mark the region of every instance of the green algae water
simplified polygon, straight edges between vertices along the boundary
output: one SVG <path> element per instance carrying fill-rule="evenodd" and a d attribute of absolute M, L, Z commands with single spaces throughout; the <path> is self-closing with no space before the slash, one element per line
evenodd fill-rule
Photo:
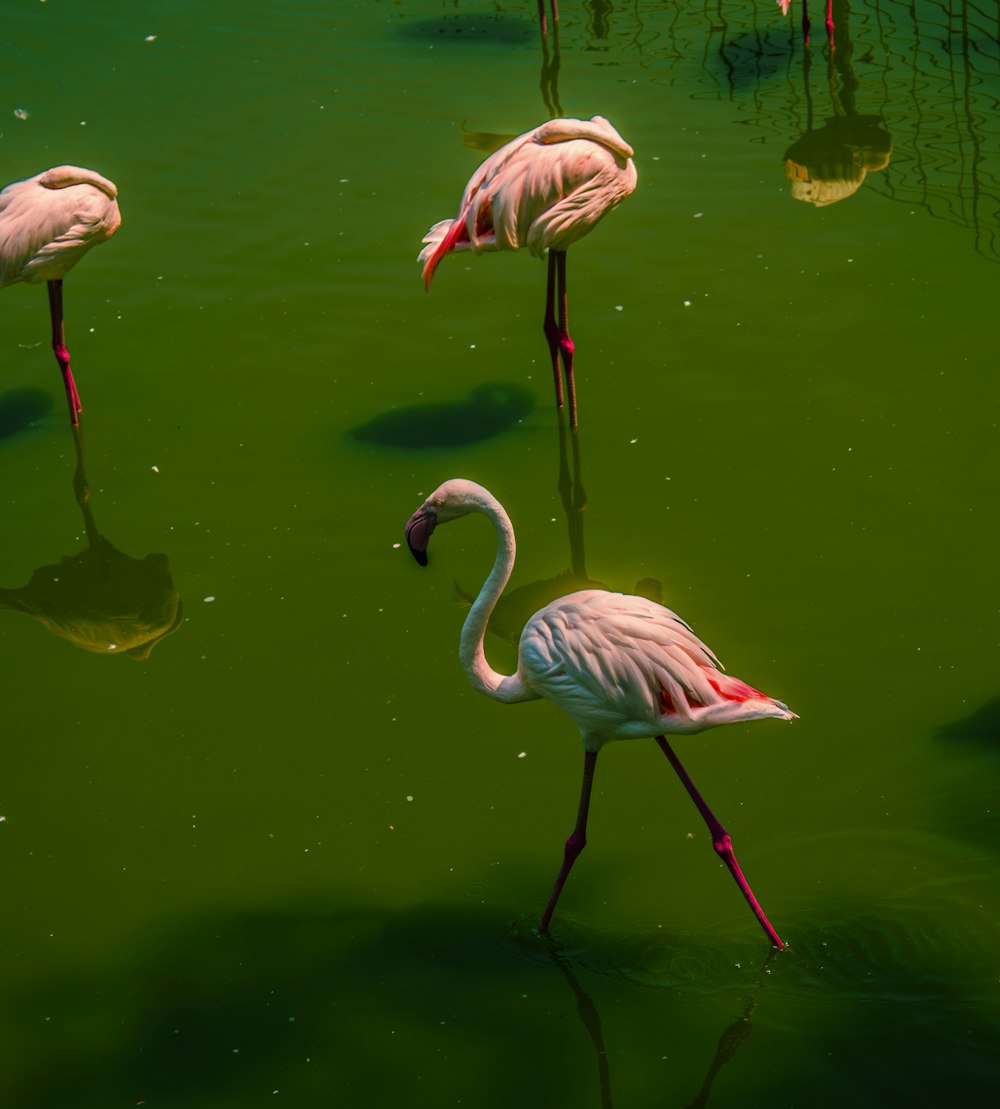
<path fill-rule="evenodd" d="M 0 291 L 0 854 L 3 870 L 0 1102 L 15 1109 L 383 1107 L 922 1106 L 993 1101 L 1000 1078 L 997 776 L 1000 771 L 997 551 L 997 295 L 1000 288 L 1000 71 L 996 6 L 957 0 L 837 3 L 832 53 L 815 3 L 811 46 L 773 4 L 563 0 L 558 34 L 541 43 L 534 0 L 401 0 L 110 4 L 108 0 L 1 2 L 0 183 L 66 162 L 94 168 L 118 183 L 123 227 L 66 278 L 66 330 L 84 410 L 79 438 L 68 427 L 43 290 L 20 284 Z M 456 660 L 460 621 L 493 561 L 493 534 L 480 519 L 446 532 L 425 571 L 401 548 L 403 523 L 432 489 L 453 475 L 486 484 L 511 513 L 520 546 L 513 582 L 530 600 L 565 578 L 654 593 L 688 621 L 734 673 L 787 703 L 801 719 L 732 726 L 676 741 L 679 756 L 729 831 L 749 880 L 790 951 L 771 954 L 678 781 L 652 741 L 609 746 L 596 780 L 588 845 L 563 893 L 548 944 L 534 933 L 575 815 L 581 757 L 576 729 L 552 704 L 498 705 L 471 690 Z M 492 145 L 556 115 L 606 115 L 636 150 L 638 189 L 568 256 L 581 430 L 560 434 L 542 325 L 545 266 L 527 254 L 448 257 L 426 296 L 415 259 L 428 226 L 455 213 L 464 183 Z M 515 666 L 513 604 L 486 646 L 497 670 Z"/>

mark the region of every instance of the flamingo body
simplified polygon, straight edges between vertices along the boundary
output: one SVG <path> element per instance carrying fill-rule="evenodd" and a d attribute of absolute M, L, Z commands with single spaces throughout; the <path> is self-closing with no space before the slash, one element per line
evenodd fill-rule
<path fill-rule="evenodd" d="M 519 645 L 519 677 L 536 695 L 556 702 L 578 725 L 586 749 L 597 751 L 608 740 L 648 738 L 663 734 L 692 734 L 720 724 L 770 717 L 793 718 L 786 706 L 721 671 L 715 656 L 676 613 L 643 597 L 588 589 L 554 601 L 534 615 L 525 627 Z"/>
<path fill-rule="evenodd" d="M 722 671 L 715 655 L 678 615 L 646 598 L 596 590 L 583 590 L 551 602 L 529 619 L 520 638 L 516 674 L 501 675 L 485 659 L 484 640 L 487 622 L 513 568 L 516 542 L 510 520 L 500 503 L 485 488 L 464 479 L 454 479 L 441 485 L 409 520 L 406 530 L 408 544 L 417 561 L 426 566 L 428 541 L 435 527 L 475 511 L 490 518 L 497 533 L 497 553 L 492 571 L 468 613 L 460 638 L 460 660 L 473 687 L 506 704 L 546 697 L 560 706 L 578 726 L 586 753 L 579 822 L 567 844 L 565 861 L 541 924 L 544 933 L 569 870 L 583 845 L 594 765 L 601 747 L 610 740 L 656 738 L 678 773 L 713 833 L 713 842 L 775 946 L 783 947 L 738 869 L 728 835 L 705 804 L 664 739 L 664 733 L 695 733 L 716 725 L 771 717 L 789 721 L 796 716 L 787 706 Z"/>
<path fill-rule="evenodd" d="M 541 258 L 549 249 L 561 252 L 591 231 L 598 221 L 634 190 L 637 178 L 632 149 L 606 119 L 597 115 L 590 120 L 558 119 L 549 121 L 512 140 L 491 155 L 471 177 L 465 189 L 456 219 L 437 222 L 424 237 L 425 246 L 417 259 L 424 263 L 423 278 L 428 289 L 441 259 L 451 251 L 513 251 L 525 247 Z"/>
<path fill-rule="evenodd" d="M 425 236 L 418 260 L 423 263 L 424 288 L 429 289 L 438 265 L 447 254 L 460 251 L 482 252 L 528 250 L 540 257 L 548 255 L 549 269 L 544 330 L 549 344 L 558 406 L 564 404 L 559 365 L 561 359 L 569 400 L 571 425 L 576 426 L 575 388 L 573 382 L 573 343 L 569 335 L 564 256 L 568 247 L 591 231 L 601 218 L 634 190 L 637 178 L 632 148 L 606 119 L 597 115 L 589 120 L 553 119 L 508 142 L 482 163 L 466 185 L 456 218 L 435 223 Z"/>
<path fill-rule="evenodd" d="M 73 166 L 59 166 L 7 186 L 0 193 L 0 288 L 20 281 L 31 283 L 62 279 L 89 249 L 111 237 L 118 230 L 121 221 L 117 200 L 117 187 L 95 171 Z"/>
<path fill-rule="evenodd" d="M 117 231 L 121 221 L 115 184 L 92 170 L 65 165 L 51 168 L 35 176 L 10 184 L 0 192 L 0 288 L 19 282 L 31 284 L 48 282 L 54 353 L 63 375 L 72 422 L 77 423 L 80 407 L 63 335 L 62 279 L 89 249 L 111 237 Z"/>

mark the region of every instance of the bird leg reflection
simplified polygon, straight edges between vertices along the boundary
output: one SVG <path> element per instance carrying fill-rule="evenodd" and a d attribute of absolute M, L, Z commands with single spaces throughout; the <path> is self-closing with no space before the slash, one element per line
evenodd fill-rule
<path fill-rule="evenodd" d="M 559 98 L 558 83 L 560 60 L 558 29 L 558 23 L 555 23 L 552 30 L 552 51 L 550 57 L 548 36 L 543 32 L 541 39 L 542 61 L 540 76 L 540 89 L 544 104 L 551 118 L 562 117 L 563 111 Z"/>
<path fill-rule="evenodd" d="M 587 579 L 582 514 L 587 505 L 587 496 L 583 486 L 580 454 L 579 435 L 575 430 L 571 435 L 573 466 L 571 475 L 568 456 L 567 431 L 560 411 L 558 415 L 559 447 L 559 477 L 557 487 L 566 517 L 568 527 L 572 574 L 581 580 Z"/>
<path fill-rule="evenodd" d="M 719 1040 L 715 1056 L 709 1068 L 698 1096 L 686 1109 L 703 1109 L 707 1104 L 712 1085 L 718 1073 L 724 1065 L 732 1059 L 752 1030 L 751 1018 L 756 1006 L 756 1001 L 752 999 L 747 1002 L 741 1015 L 723 1030 Z"/>
<path fill-rule="evenodd" d="M 770 923 L 746 880 L 736 859 L 729 834 L 715 816 L 699 792 L 666 739 L 663 735 L 654 738 L 672 765 L 702 816 L 712 835 L 713 847 L 727 867 L 774 947 L 784 949 L 784 944 Z"/>
<path fill-rule="evenodd" d="M 540 27 L 542 36 L 546 35 L 548 30 L 545 9 L 545 0 L 538 0 L 538 4 Z M 557 0 L 550 0 L 554 30 L 559 18 Z"/>
<path fill-rule="evenodd" d="M 552 363 L 557 408 L 562 408 L 564 401 L 563 385 L 560 375 L 560 360 L 565 381 L 566 399 L 568 404 L 570 428 L 575 430 L 578 424 L 573 369 L 573 358 L 575 347 L 568 330 L 568 305 L 566 283 L 566 252 L 550 249 L 548 253 L 548 266 L 546 308 L 543 329 L 548 341 Z"/>
<path fill-rule="evenodd" d="M 566 880 L 575 861 L 586 845 L 586 829 L 595 768 L 598 751 L 585 751 L 583 776 L 577 821 L 571 834 L 565 844 L 564 859 L 556 880 L 551 896 L 541 920 L 539 930 L 542 935 L 547 934 L 551 918 Z"/>
<path fill-rule="evenodd" d="M 79 423 L 79 414 L 82 408 L 71 370 L 69 353 L 65 343 L 62 301 L 62 279 L 56 279 L 47 281 L 52 331 L 52 348 L 62 375 L 70 412 L 71 423 L 75 426 Z"/>
<path fill-rule="evenodd" d="M 591 1040 L 597 1061 L 601 1109 L 613 1109 L 609 1066 L 606 1046 L 604 1040 L 600 1015 L 594 1002 L 581 985 L 567 960 L 563 957 L 559 951 L 554 948 L 549 952 L 553 962 L 568 984 L 576 1001 L 578 1014 Z"/>

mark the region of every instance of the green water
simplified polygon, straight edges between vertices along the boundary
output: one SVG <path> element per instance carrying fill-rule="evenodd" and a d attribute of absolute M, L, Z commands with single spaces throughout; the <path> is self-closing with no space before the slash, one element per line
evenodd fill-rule
<path fill-rule="evenodd" d="M 0 2 L 2 181 L 65 162 L 91 166 L 118 182 L 124 226 L 66 279 L 67 336 L 81 395 L 89 522 L 74 493 L 77 454 L 51 352 L 44 292 L 21 284 L 0 293 L 0 588 L 75 581 L 78 605 L 106 595 L 153 607 L 165 632 L 144 661 L 86 649 L 32 614 L 0 607 L 0 852 L 3 862 L 0 1103 L 13 1109 L 305 1106 L 932 1106 L 993 1101 L 999 1080 L 998 913 L 997 291 L 1000 284 L 997 16 L 991 4 L 871 1 L 834 8 L 839 38 L 832 65 L 817 3 L 810 51 L 773 5 L 563 1 L 558 60 L 544 67 L 532 0 L 402 0 L 119 4 Z M 650 577 L 734 673 L 788 702 L 801 719 L 720 729 L 676 742 L 690 773 L 732 833 L 743 867 L 790 952 L 774 956 L 712 851 L 698 816 L 653 742 L 614 745 L 601 755 L 588 846 L 564 892 L 549 945 L 533 934 L 574 815 L 581 758 L 575 729 L 551 704 L 500 706 L 470 690 L 456 659 L 461 591 L 475 593 L 493 557 L 489 526 L 470 519 L 441 534 L 425 571 L 399 547 L 406 518 L 444 478 L 483 482 L 511 511 L 520 546 L 513 587 L 575 570 L 620 589 Z M 414 259 L 427 226 L 455 212 L 463 184 L 482 156 L 473 133 L 518 134 L 552 114 L 607 115 L 637 151 L 638 190 L 568 257 L 581 419 L 576 461 L 588 507 L 568 516 L 558 489 L 563 460 L 541 325 L 545 268 L 529 256 L 449 257 L 425 296 Z M 853 127 L 892 154 L 847 198 L 820 209 L 791 198 L 784 153 L 809 132 Z M 488 650 L 498 670 L 513 666 L 513 649 L 497 635 Z"/>

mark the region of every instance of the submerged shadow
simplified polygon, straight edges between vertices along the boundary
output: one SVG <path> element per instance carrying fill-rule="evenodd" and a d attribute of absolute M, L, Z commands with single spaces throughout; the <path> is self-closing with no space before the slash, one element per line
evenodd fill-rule
<path fill-rule="evenodd" d="M 0 395 L 0 440 L 11 438 L 31 427 L 51 410 L 53 403 L 51 395 L 43 390 L 33 387 L 9 389 Z"/>
<path fill-rule="evenodd" d="M 257 1105 L 278 1091 L 292 1104 L 437 1105 L 462 1102 L 461 1088 L 480 1090 L 475 1105 L 593 1104 L 595 1080 L 601 1109 L 612 1109 L 610 1072 L 597 1000 L 573 954 L 558 952 L 538 937 L 515 936 L 512 924 L 495 911 L 445 903 L 391 910 L 331 904 L 250 909 L 181 924 L 165 940 L 109 971 L 86 968 L 38 981 L 12 1000 L 19 1018 L 7 1046 L 23 1063 L 0 1077 L 2 1103 L 44 1109 L 96 1109 L 118 1104 Z M 99 999 L 101 1015 L 114 1014 L 118 1034 L 105 1038 L 80 1034 Z M 580 1066 L 583 1038 L 566 1003 L 570 998 L 597 1062 L 596 1073 Z M 615 1006 L 615 1039 L 628 1041 L 628 1015 Z M 53 1033 L 39 1049 L 34 1030 L 55 1014 Z M 504 1045 L 503 1051 L 482 1051 L 483 1044 Z M 649 991 L 634 991 L 645 1003 Z"/>
<path fill-rule="evenodd" d="M 537 22 L 495 11 L 471 11 L 465 6 L 436 17 L 405 20 L 397 30 L 400 37 L 424 44 L 460 47 L 467 46 L 523 46 L 531 42 L 538 34 Z"/>
<path fill-rule="evenodd" d="M 172 580 L 169 560 L 165 554 L 151 554 L 140 560 L 123 553 L 99 533 L 91 505 L 90 491 L 85 470 L 82 431 L 79 425 L 72 427 L 77 462 L 73 482 L 75 499 L 82 513 L 88 547 L 74 556 L 63 556 L 58 563 L 37 568 L 26 585 L 16 588 L 0 588 L 0 609 L 30 615 L 53 633 L 82 649 L 103 655 L 122 654 L 141 661 L 148 658 L 156 644 L 179 627 L 182 620 L 182 602 Z"/>
<path fill-rule="evenodd" d="M 947 741 L 957 741 L 971 743 L 980 743 L 995 747 L 1000 751 L 1000 694 L 988 700 L 976 710 L 962 718 L 936 726 L 933 733 L 936 739 Z"/>
<path fill-rule="evenodd" d="M 348 437 L 358 442 L 405 449 L 424 449 L 465 446 L 501 435 L 522 421 L 535 407 L 535 395 L 524 387 L 510 383 L 493 383 L 477 386 L 462 400 L 411 405 L 392 409 L 348 431 Z"/>

